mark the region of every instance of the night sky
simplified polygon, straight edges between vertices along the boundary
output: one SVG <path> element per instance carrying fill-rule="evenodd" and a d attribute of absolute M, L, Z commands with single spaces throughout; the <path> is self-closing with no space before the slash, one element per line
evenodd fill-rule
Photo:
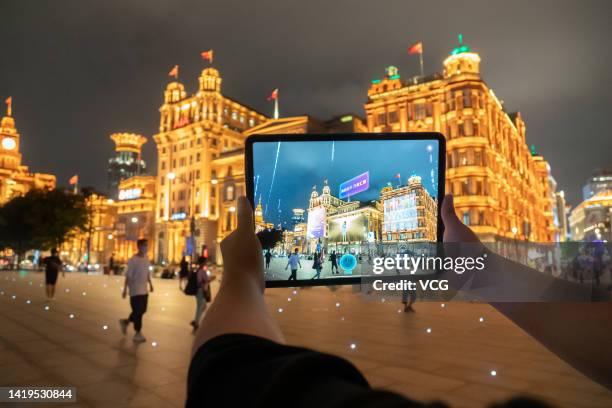
<path fill-rule="evenodd" d="M 293 208 L 307 209 L 313 185 L 316 185 L 318 194 L 322 194 L 323 182 L 327 180 L 333 196 L 339 197 L 340 185 L 364 173 L 369 171 L 369 189 L 351 196 L 349 200 L 365 202 L 380 199 L 380 190 L 390 183 L 394 186 L 407 183 L 408 178 L 413 175 L 420 176 L 423 185 L 432 197 L 437 198 L 438 179 L 436 170 L 438 165 L 438 141 L 423 140 L 379 141 L 339 141 L 332 145 L 332 141 L 312 142 L 282 142 L 279 149 L 277 142 L 267 142 L 255 143 L 253 149 L 253 161 L 256 191 L 256 202 L 261 197 L 265 221 L 276 223 L 290 221 Z"/>
<path fill-rule="evenodd" d="M 609 121 L 612 116 L 612 48 L 609 43 L 612 36 L 612 1 L 318 1 L 124 1 L 0 1 L 1 37 L 0 99 L 13 95 L 14 116 L 22 138 L 24 161 L 34 171 L 55 173 L 63 186 L 72 174 L 79 173 L 82 184 L 106 188 L 106 164 L 114 149 L 109 134 L 119 131 L 139 132 L 149 137 L 157 131 L 161 103 L 168 72 L 175 63 L 181 66 L 181 78 L 190 94 L 196 90 L 199 73 L 206 64 L 198 54 L 213 47 L 215 54 L 215 67 L 221 70 L 223 93 L 270 115 L 273 107 L 265 100 L 273 88 L 280 88 L 281 115 L 310 114 L 323 119 L 349 111 L 362 115 L 370 80 L 384 76 L 384 67 L 396 64 L 404 77 L 418 74 L 418 57 L 407 55 L 406 48 L 418 41 L 423 41 L 426 74 L 441 70 L 443 60 L 456 44 L 456 34 L 463 33 L 465 43 L 482 56 L 482 75 L 510 111 L 521 110 L 526 121 L 528 142 L 548 159 L 561 189 L 567 190 L 571 204 L 577 204 L 581 187 L 595 168 L 611 164 L 612 142 Z M 145 146 L 144 157 L 154 169 L 155 149 L 152 139 Z"/>

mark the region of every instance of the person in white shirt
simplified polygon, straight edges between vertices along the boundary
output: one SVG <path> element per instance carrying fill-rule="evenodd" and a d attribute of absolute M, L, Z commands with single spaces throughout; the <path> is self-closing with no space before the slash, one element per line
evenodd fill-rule
<path fill-rule="evenodd" d="M 300 261 L 299 255 L 298 252 L 298 248 L 296 248 L 294 253 L 292 253 L 289 257 L 285 270 L 289 267 L 291 267 L 291 274 L 288 280 L 297 280 L 297 275 L 298 265 L 300 269 L 302 267 Z"/>
<path fill-rule="evenodd" d="M 147 251 L 148 241 L 145 239 L 138 239 L 137 244 L 138 252 L 128 261 L 124 287 L 122 297 L 125 298 L 129 289 L 131 312 L 128 318 L 119 320 L 121 330 L 123 334 L 126 334 L 128 325 L 131 321 L 134 324 L 135 334 L 133 338 L 133 342 L 142 342 L 146 341 L 145 337 L 141 334 L 142 324 L 142 318 L 147 309 L 148 297 L 148 291 L 153 292 L 153 287 L 150 274 L 150 263 L 147 257 Z"/>

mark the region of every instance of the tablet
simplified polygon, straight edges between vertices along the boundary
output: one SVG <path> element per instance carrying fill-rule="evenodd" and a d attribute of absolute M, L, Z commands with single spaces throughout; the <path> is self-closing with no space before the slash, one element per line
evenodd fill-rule
<path fill-rule="evenodd" d="M 266 287 L 287 287 L 321 285 L 358 284 L 364 279 L 382 276 L 396 277 L 408 272 L 381 267 L 388 258 L 398 259 L 402 256 L 435 256 L 443 232 L 440 214 L 440 204 L 444 195 L 445 139 L 440 133 L 392 133 L 376 134 L 361 133 L 357 134 L 308 134 L 252 135 L 245 142 L 245 167 L 247 195 L 254 208 L 255 228 L 264 252 Z M 411 276 L 432 272 L 410 271 Z"/>

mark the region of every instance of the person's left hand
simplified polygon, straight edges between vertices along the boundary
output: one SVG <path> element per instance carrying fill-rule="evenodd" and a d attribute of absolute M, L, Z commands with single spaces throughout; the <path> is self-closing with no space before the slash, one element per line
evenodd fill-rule
<path fill-rule="evenodd" d="M 224 262 L 224 268 L 222 284 L 229 284 L 235 281 L 244 281 L 250 278 L 254 278 L 262 291 L 264 290 L 263 259 L 263 251 L 260 243 L 254 231 L 253 209 L 246 197 L 242 196 L 238 198 L 237 212 L 238 224 L 236 229 L 222 241 L 220 245 Z"/>

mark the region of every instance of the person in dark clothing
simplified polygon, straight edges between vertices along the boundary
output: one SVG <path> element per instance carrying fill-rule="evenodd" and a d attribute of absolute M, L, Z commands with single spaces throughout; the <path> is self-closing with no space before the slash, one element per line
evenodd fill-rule
<path fill-rule="evenodd" d="M 272 255 L 269 249 L 268 249 L 265 255 L 265 266 L 266 270 L 269 269 L 270 264 L 272 257 Z"/>
<path fill-rule="evenodd" d="M 115 254 L 113 253 L 109 259 L 109 265 L 108 263 L 109 271 L 109 275 L 113 275 L 115 271 L 115 260 L 114 258 Z"/>
<path fill-rule="evenodd" d="M 58 256 L 58 252 L 56 248 L 51 249 L 51 255 L 44 258 L 42 262 L 45 266 L 45 285 L 47 300 L 53 300 L 55 293 L 55 288 L 59 272 L 62 268 L 62 262 Z M 65 273 L 62 269 L 62 276 L 65 277 Z"/>
<path fill-rule="evenodd" d="M 182 285 L 184 281 L 188 276 L 190 271 L 189 268 L 189 264 L 187 261 L 185 256 L 183 256 L 180 262 L 179 267 L 179 289 L 183 290 L 183 285 Z"/>
<path fill-rule="evenodd" d="M 331 270 L 332 274 L 334 274 L 338 273 L 338 268 L 336 251 L 333 251 L 331 255 L 330 254 Z M 334 271 L 335 268 L 335 273 Z"/>
<path fill-rule="evenodd" d="M 223 283 L 214 302 L 202 320 L 194 341 L 187 381 L 187 407 L 219 406 L 228 407 L 301 407 L 332 408 L 447 407 L 443 402 L 424 403 L 406 398 L 392 392 L 372 389 L 364 377 L 355 366 L 343 358 L 303 348 L 286 345 L 280 327 L 270 313 L 264 300 L 263 253 L 254 231 L 253 212 L 247 199 L 241 196 L 238 202 L 238 228 L 220 243 L 224 262 Z M 608 302 L 590 303 L 515 303 L 491 303 L 495 308 L 573 366 L 608 388 L 612 388 L 612 354 L 600 352 L 610 339 L 609 323 L 612 319 L 612 311 Z M 442 216 L 445 227 L 444 242 L 479 242 L 475 234 L 461 223 L 455 212 L 451 196 L 447 196 L 442 204 Z M 493 407 L 547 407 L 544 403 L 529 399 L 517 398 Z M 522 283 L 530 277 L 538 280 L 550 278 L 523 266 L 520 271 Z M 495 259 L 496 266 L 507 269 L 509 261 L 499 257 Z M 474 279 L 487 279 L 490 277 L 474 274 Z M 497 273 L 500 268 L 492 268 L 486 273 Z M 444 277 L 453 278 L 453 270 Z M 580 326 L 580 336 L 573 328 Z M 514 268 L 505 278 L 517 272 Z"/>

